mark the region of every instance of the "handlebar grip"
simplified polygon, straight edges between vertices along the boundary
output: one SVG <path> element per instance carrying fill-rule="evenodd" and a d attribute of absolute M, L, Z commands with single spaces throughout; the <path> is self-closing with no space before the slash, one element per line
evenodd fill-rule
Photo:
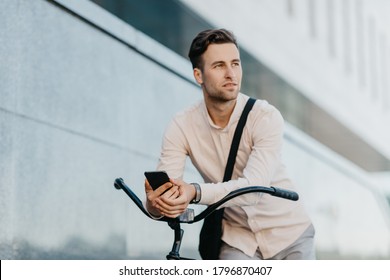
<path fill-rule="evenodd" d="M 122 189 L 121 185 L 123 185 L 123 183 L 124 183 L 122 178 L 117 178 L 114 182 L 114 187 L 118 190 Z"/>
<path fill-rule="evenodd" d="M 134 192 L 127 186 L 122 178 L 116 178 L 114 182 L 114 187 L 119 190 L 122 189 L 131 199 L 136 205 L 146 216 L 150 217 L 150 215 L 146 210 L 144 207 L 142 202 Z"/>
<path fill-rule="evenodd" d="M 299 199 L 299 195 L 296 192 L 287 190 L 274 187 L 271 186 L 271 187 L 274 191 L 274 193 L 271 193 L 271 195 L 291 200 L 296 201 Z"/>
<path fill-rule="evenodd" d="M 122 178 L 116 178 L 114 182 L 114 187 L 119 190 L 122 189 L 130 198 L 135 204 L 146 216 L 155 220 L 145 208 L 142 202 L 134 192 L 127 186 Z M 194 215 L 194 213 L 193 209 L 186 209 L 188 210 L 178 217 L 179 220 L 185 222 L 189 222 L 193 219 Z M 161 221 L 169 222 L 175 219 L 164 217 L 156 220 Z"/>

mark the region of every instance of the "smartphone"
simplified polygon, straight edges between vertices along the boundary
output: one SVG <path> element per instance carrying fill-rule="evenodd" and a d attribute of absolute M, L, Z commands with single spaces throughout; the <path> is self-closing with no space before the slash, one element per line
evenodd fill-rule
<path fill-rule="evenodd" d="M 161 186 L 162 185 L 170 181 L 168 174 L 164 171 L 148 171 L 144 172 L 146 178 L 153 189 L 154 190 Z"/>

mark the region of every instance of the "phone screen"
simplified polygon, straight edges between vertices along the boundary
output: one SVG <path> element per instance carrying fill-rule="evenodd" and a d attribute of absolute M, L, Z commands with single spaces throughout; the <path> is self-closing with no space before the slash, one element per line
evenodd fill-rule
<path fill-rule="evenodd" d="M 153 189 L 154 190 L 161 186 L 162 185 L 170 181 L 169 178 L 168 174 L 164 171 L 148 171 L 144 173 L 149 183 Z"/>

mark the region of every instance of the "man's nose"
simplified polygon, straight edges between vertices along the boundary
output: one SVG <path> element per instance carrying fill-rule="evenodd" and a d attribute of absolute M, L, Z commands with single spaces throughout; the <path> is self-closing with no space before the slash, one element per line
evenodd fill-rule
<path fill-rule="evenodd" d="M 228 78 L 233 78 L 237 75 L 236 74 L 232 67 L 231 66 L 227 66 L 226 68 L 225 77 Z"/>

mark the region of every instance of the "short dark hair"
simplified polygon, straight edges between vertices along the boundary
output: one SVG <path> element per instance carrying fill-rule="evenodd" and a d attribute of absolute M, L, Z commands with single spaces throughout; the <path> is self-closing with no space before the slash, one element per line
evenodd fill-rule
<path fill-rule="evenodd" d="M 188 55 L 192 64 L 192 67 L 202 69 L 203 65 L 202 56 L 207 49 L 209 45 L 213 44 L 234 43 L 238 49 L 238 45 L 235 37 L 232 32 L 225 29 L 209 29 L 201 32 L 194 38 L 190 47 L 189 53 Z"/>

